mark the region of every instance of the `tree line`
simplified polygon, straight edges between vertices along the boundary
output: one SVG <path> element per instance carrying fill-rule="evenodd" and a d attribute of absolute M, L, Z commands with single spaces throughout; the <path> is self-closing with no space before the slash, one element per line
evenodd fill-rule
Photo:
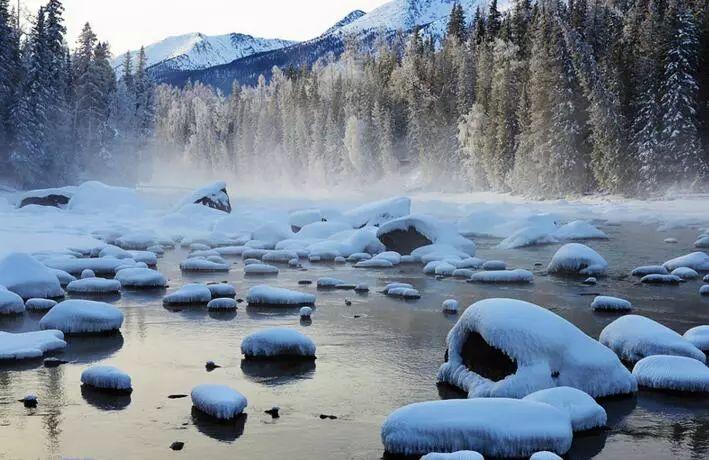
<path fill-rule="evenodd" d="M 40 187 L 73 184 L 83 180 L 96 178 L 118 182 L 133 183 L 139 178 L 140 171 L 136 166 L 148 153 L 154 117 L 154 85 L 147 72 L 145 54 L 141 51 L 135 70 L 130 55 L 123 67 L 123 74 L 117 78 L 111 65 L 111 55 L 108 43 L 99 41 L 87 22 L 72 51 L 66 44 L 62 2 L 58 0 L 49 0 L 32 19 L 27 31 L 22 30 L 19 11 L 12 10 L 8 0 L 0 0 L 0 171 L 0 175 L 15 178 L 22 187 Z"/>
<path fill-rule="evenodd" d="M 489 189 L 542 196 L 556 196 L 600 191 L 639 195 L 674 187 L 705 189 L 709 170 L 709 3 L 705 0 L 515 0 L 509 10 L 502 13 L 493 0 L 483 13 L 480 8 L 471 19 L 458 4 L 452 9 L 446 37 L 441 41 L 416 33 L 378 42 L 375 53 L 360 50 L 356 41 L 349 40 L 341 57 L 330 56 L 309 68 L 275 69 L 269 82 L 263 76 L 255 87 L 235 87 L 228 96 L 197 82 L 180 89 L 164 85 L 156 90 L 156 156 L 217 172 L 230 171 L 245 179 L 261 180 L 276 177 L 296 183 L 313 180 L 326 185 L 353 178 L 366 183 L 403 171 L 418 170 L 430 186 L 441 188 Z"/>

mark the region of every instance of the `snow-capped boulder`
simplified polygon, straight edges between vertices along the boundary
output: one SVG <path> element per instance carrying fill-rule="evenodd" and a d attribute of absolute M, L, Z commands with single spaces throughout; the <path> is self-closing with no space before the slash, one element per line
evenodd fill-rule
<path fill-rule="evenodd" d="M 637 389 L 635 380 L 613 352 L 585 334 L 572 324 L 549 310 L 524 301 L 509 299 L 487 299 L 475 303 L 465 311 L 447 336 L 448 360 L 438 371 L 438 380 L 453 385 L 467 392 L 470 397 L 521 397 L 538 390 L 560 386 L 570 386 L 583 391 L 594 397 L 631 393 Z"/>
<path fill-rule="evenodd" d="M 143 206 L 139 198 L 135 189 L 131 188 L 111 186 L 95 181 L 87 181 L 78 186 L 69 201 L 67 208 L 71 210 L 88 213 L 110 209 L 114 211 L 121 209 L 129 210 L 134 213 L 136 209 L 140 210 Z"/>
<path fill-rule="evenodd" d="M 266 264 L 251 264 L 244 267 L 244 275 L 277 275 L 279 272 L 279 268 L 275 266 Z"/>
<path fill-rule="evenodd" d="M 457 300 L 453 299 L 446 299 L 442 304 L 443 311 L 449 313 L 457 313 L 459 308 L 459 303 Z"/>
<path fill-rule="evenodd" d="M 32 298 L 25 301 L 26 310 L 33 311 L 47 311 L 54 307 L 58 303 L 52 299 L 36 298 Z"/>
<path fill-rule="evenodd" d="M 473 450 L 489 457 L 524 457 L 540 450 L 549 450 L 564 454 L 570 449 L 573 437 L 570 419 L 567 414 L 550 405 L 533 401 L 503 398 L 475 398 L 477 399 L 431 401 L 416 403 L 397 409 L 388 416 L 381 428 L 381 438 L 387 453 L 397 455 L 419 455 L 430 452 L 451 452 L 463 450 Z"/>
<path fill-rule="evenodd" d="M 168 295 L 163 298 L 163 304 L 166 305 L 195 304 L 208 304 L 211 299 L 212 301 L 212 294 L 208 287 L 202 284 L 193 283 L 191 284 L 186 284 L 176 291 Z"/>
<path fill-rule="evenodd" d="M 119 393 L 132 393 L 132 388 L 131 377 L 126 373 L 119 369 L 113 366 L 103 365 L 98 365 L 85 369 L 81 375 L 81 383 L 95 389 Z"/>
<path fill-rule="evenodd" d="M 241 343 L 241 350 L 246 358 L 261 358 L 259 359 L 284 357 L 311 358 L 315 358 L 316 347 L 315 343 L 308 337 L 294 329 L 284 328 L 270 328 L 255 332 L 247 336 Z"/>
<path fill-rule="evenodd" d="M 113 257 L 91 258 L 71 258 L 63 257 L 49 259 L 44 261 L 45 265 L 51 268 L 58 269 L 74 275 L 81 274 L 85 269 L 89 269 L 98 275 L 115 275 L 117 267 L 126 266 L 136 263 L 131 259 L 118 259 Z"/>
<path fill-rule="evenodd" d="M 377 237 L 389 251 L 395 251 L 401 254 L 412 254 L 415 249 L 435 244 L 444 244 L 454 247 L 468 256 L 475 256 L 475 244 L 458 233 L 454 225 L 442 222 L 430 216 L 424 215 L 409 215 L 382 224 L 377 232 Z"/>
<path fill-rule="evenodd" d="M 180 264 L 180 268 L 182 271 L 207 272 L 228 272 L 231 266 L 227 263 L 217 262 L 201 258 L 187 258 Z"/>
<path fill-rule="evenodd" d="M 26 309 L 23 299 L 18 295 L 4 288 L 4 286 L 0 286 L 0 315 L 11 315 L 23 313 Z"/>
<path fill-rule="evenodd" d="M 600 239 L 608 239 L 608 237 L 605 233 L 586 221 L 581 220 L 577 220 L 564 225 L 557 229 L 553 234 L 554 237 L 559 240 L 577 240 Z"/>
<path fill-rule="evenodd" d="M 65 208 L 76 190 L 76 186 L 69 186 L 65 187 L 33 190 L 22 193 L 18 200 L 18 208 L 22 208 L 30 205 L 43 206 L 61 208 Z"/>
<path fill-rule="evenodd" d="M 46 330 L 44 331 L 39 331 L 19 333 L 0 332 L 0 361 L 7 360 L 16 360 L 38 358 L 48 352 L 60 350 L 66 347 L 66 343 L 64 340 L 64 334 L 58 330 Z"/>
<path fill-rule="evenodd" d="M 233 389 L 224 385 L 206 384 L 196 386 L 192 389 L 191 394 L 192 404 L 200 411 L 208 415 L 221 420 L 232 420 L 241 415 L 248 404 L 245 396 Z"/>
<path fill-rule="evenodd" d="M 647 266 L 642 266 L 634 268 L 631 273 L 632 276 L 641 277 L 648 275 L 669 275 L 669 271 L 665 267 L 661 265 L 649 265 Z"/>
<path fill-rule="evenodd" d="M 632 303 L 624 299 L 619 298 L 610 296 L 596 296 L 591 304 L 592 309 L 596 311 L 610 311 L 619 312 L 630 311 L 632 308 Z"/>
<path fill-rule="evenodd" d="M 421 296 L 418 290 L 412 288 L 402 287 L 395 287 L 387 290 L 386 295 L 390 297 L 399 298 L 407 300 L 412 300 L 419 299 Z"/>
<path fill-rule="evenodd" d="M 413 289 L 413 285 L 407 283 L 393 282 L 395 283 L 390 283 L 385 286 L 381 292 L 385 294 L 385 295 L 389 294 L 389 291 L 400 288 L 409 289 Z"/>
<path fill-rule="evenodd" d="M 320 209 L 304 209 L 302 210 L 293 211 L 289 213 L 288 222 L 293 232 L 298 232 L 303 227 L 309 224 L 317 222 L 321 222 L 326 220 L 323 215 Z"/>
<path fill-rule="evenodd" d="M 471 269 L 456 269 L 451 275 L 455 278 L 466 279 L 470 279 L 475 273 L 475 271 Z"/>
<path fill-rule="evenodd" d="M 26 299 L 31 298 L 53 298 L 62 297 L 64 294 L 57 276 L 49 269 L 30 255 L 23 253 L 11 253 L 0 260 L 0 285 Z"/>
<path fill-rule="evenodd" d="M 683 337 L 699 349 L 705 352 L 709 352 L 709 325 L 702 325 L 690 329 L 686 331 L 683 335 Z"/>
<path fill-rule="evenodd" d="M 314 305 L 316 298 L 313 294 L 304 293 L 287 289 L 273 287 L 266 285 L 259 285 L 249 289 L 246 299 L 249 305 L 276 305 L 283 306 Z"/>
<path fill-rule="evenodd" d="M 235 299 L 226 297 L 228 298 L 218 298 L 212 299 L 207 305 L 207 309 L 215 311 L 232 311 L 237 309 L 237 303 Z"/>
<path fill-rule="evenodd" d="M 700 275 L 694 270 L 688 267 L 678 267 L 671 272 L 671 275 L 677 276 L 683 280 L 692 280 L 700 278 Z"/>
<path fill-rule="evenodd" d="M 542 222 L 540 225 L 535 225 L 522 228 L 513 233 L 498 244 L 498 248 L 503 249 L 512 249 L 536 245 L 551 244 L 557 243 L 560 241 L 553 235 L 557 228 L 553 223 Z"/>
<path fill-rule="evenodd" d="M 378 269 L 393 268 L 394 266 L 390 260 L 384 259 L 371 258 L 371 259 L 358 262 L 354 265 L 354 268 L 374 269 Z"/>
<path fill-rule="evenodd" d="M 450 453 L 443 453 L 433 452 L 425 455 L 419 460 L 484 460 L 483 456 L 477 452 L 468 450 L 463 451 L 459 451 Z"/>
<path fill-rule="evenodd" d="M 660 390 L 709 393 L 709 368 L 698 360 L 682 356 L 654 355 L 642 359 L 636 363 L 633 369 L 633 374 L 636 378 L 640 386 Z"/>
<path fill-rule="evenodd" d="M 668 275 L 656 274 L 649 274 L 641 277 L 641 282 L 647 284 L 678 284 L 683 281 L 681 278 L 675 275 L 667 274 Z"/>
<path fill-rule="evenodd" d="M 321 278 L 317 280 L 316 284 L 317 288 L 322 289 L 333 289 L 338 287 L 338 286 L 346 284 L 346 282 L 337 278 L 325 277 L 326 278 Z"/>
<path fill-rule="evenodd" d="M 47 269 L 57 278 L 59 282 L 61 287 L 65 287 L 69 283 L 77 279 L 77 278 L 70 274 L 62 270 L 51 268 Z"/>
<path fill-rule="evenodd" d="M 163 288 L 167 286 L 167 278 L 159 272 L 155 270 L 147 268 L 127 268 L 119 271 L 115 274 L 115 279 L 119 281 L 124 288 Z"/>
<path fill-rule="evenodd" d="M 529 271 L 522 269 L 515 269 L 513 270 L 486 271 L 474 273 L 469 279 L 468 282 L 475 283 L 532 283 L 534 279 L 534 275 Z"/>
<path fill-rule="evenodd" d="M 96 278 L 96 275 L 94 271 L 89 269 L 85 269 L 81 272 L 80 277 L 80 279 L 84 280 L 82 279 Z"/>
<path fill-rule="evenodd" d="M 221 181 L 218 181 L 200 188 L 191 193 L 182 200 L 177 207 L 178 209 L 190 204 L 197 204 L 228 213 L 231 213 L 232 209 L 225 182 Z"/>
<path fill-rule="evenodd" d="M 363 261 L 368 260 L 372 258 L 372 255 L 371 255 L 367 253 L 354 253 L 347 257 L 347 262 L 353 263 L 357 263 Z"/>
<path fill-rule="evenodd" d="M 551 273 L 561 273 L 578 274 L 590 276 L 602 276 L 606 274 L 608 269 L 608 262 L 594 250 L 589 247 L 579 243 L 570 243 L 561 247 L 554 255 L 546 270 Z"/>
<path fill-rule="evenodd" d="M 488 271 L 497 271 L 506 270 L 507 266 L 505 262 L 504 261 L 494 260 L 490 260 L 485 262 L 484 262 L 482 266 L 482 269 Z"/>
<path fill-rule="evenodd" d="M 400 265 L 402 256 L 398 252 L 392 251 L 385 251 L 374 256 L 373 259 L 380 259 L 387 260 L 393 264 L 391 265 Z"/>
<path fill-rule="evenodd" d="M 272 250 L 265 253 L 262 257 L 262 261 L 266 263 L 287 263 L 293 259 L 299 259 L 299 255 L 296 251 L 286 250 Z"/>
<path fill-rule="evenodd" d="M 121 310 L 107 303 L 94 301 L 73 299 L 61 302 L 54 307 L 40 320 L 39 325 L 42 330 L 54 329 L 59 330 L 66 334 L 86 334 L 112 332 L 119 330 L 123 322 L 124 316 Z"/>
<path fill-rule="evenodd" d="M 567 413 L 571 421 L 573 432 L 584 431 L 605 426 L 607 419 L 607 415 L 605 409 L 598 404 L 593 398 L 584 392 L 575 388 L 563 386 L 541 390 L 527 395 L 522 399 L 549 404 Z"/>
<path fill-rule="evenodd" d="M 212 283 L 206 285 L 209 290 L 213 299 L 218 298 L 236 298 L 236 289 L 231 284 L 225 283 Z"/>
<path fill-rule="evenodd" d="M 540 452 L 536 452 L 529 457 L 529 460 L 563 460 L 563 458 L 553 452 L 547 451 L 538 451 Z"/>
<path fill-rule="evenodd" d="M 405 216 L 409 215 L 411 211 L 411 200 L 406 197 L 395 197 L 392 198 L 365 204 L 356 208 L 350 210 L 343 213 L 343 217 L 350 223 L 353 228 L 362 228 L 366 226 L 379 226 L 388 221 Z"/>
<path fill-rule="evenodd" d="M 437 263 L 434 269 L 434 274 L 437 276 L 446 276 L 444 277 L 452 276 L 456 269 L 456 266 L 451 263 L 445 261 L 441 261 Z"/>
<path fill-rule="evenodd" d="M 302 307 L 299 312 L 300 318 L 306 320 L 310 319 L 314 310 L 310 307 L 305 306 L 307 307 Z"/>
<path fill-rule="evenodd" d="M 709 248 L 709 235 L 705 235 L 707 236 L 701 236 L 695 241 L 694 246 L 697 248 L 705 249 Z"/>
<path fill-rule="evenodd" d="M 630 363 L 634 363 L 645 357 L 655 355 L 669 355 L 684 356 L 698 360 L 704 363 L 706 359 L 704 353 L 676 332 L 663 325 L 643 316 L 635 315 L 626 315 L 617 319 L 604 328 L 600 334 L 599 341 L 615 352 L 620 358 Z"/>
<path fill-rule="evenodd" d="M 72 282 L 67 285 L 67 291 L 71 294 L 113 294 L 120 293 L 122 287 L 121 282 L 115 279 L 109 279 L 93 277 L 94 278 L 83 278 Z"/>
<path fill-rule="evenodd" d="M 699 290 L 699 294 L 702 296 L 709 296 L 709 285 L 702 285 Z"/>
<path fill-rule="evenodd" d="M 703 252 L 698 251 L 666 261 L 663 265 L 667 270 L 671 271 L 681 267 L 687 267 L 697 271 L 709 271 L 709 255 Z"/>

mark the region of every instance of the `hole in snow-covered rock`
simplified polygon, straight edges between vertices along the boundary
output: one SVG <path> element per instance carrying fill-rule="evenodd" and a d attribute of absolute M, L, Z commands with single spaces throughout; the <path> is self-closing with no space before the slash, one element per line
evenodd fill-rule
<path fill-rule="evenodd" d="M 396 251 L 402 254 L 409 254 L 415 249 L 424 246 L 432 244 L 432 241 L 421 234 L 413 227 L 409 227 L 404 230 L 393 230 L 379 235 L 379 238 L 388 250 L 392 251 Z"/>
<path fill-rule="evenodd" d="M 65 208 L 69 202 L 73 193 L 73 187 L 64 187 L 66 188 L 35 190 L 24 193 L 20 199 L 20 202 L 17 208 L 21 208 L 32 205 L 53 207 L 60 208 Z"/>
<path fill-rule="evenodd" d="M 499 381 L 510 375 L 514 374 L 517 370 L 517 363 L 513 360 L 501 350 L 488 344 L 479 333 L 472 331 L 467 334 L 460 353 L 464 365 L 471 371 L 494 382 Z"/>

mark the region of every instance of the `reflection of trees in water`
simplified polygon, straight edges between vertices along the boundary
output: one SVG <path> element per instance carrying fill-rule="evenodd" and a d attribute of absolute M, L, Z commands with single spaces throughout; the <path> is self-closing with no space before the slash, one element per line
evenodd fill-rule
<path fill-rule="evenodd" d="M 43 425 L 47 435 L 48 448 L 49 452 L 58 453 L 60 449 L 60 442 L 59 438 L 62 432 L 61 426 L 62 418 L 62 409 L 65 403 L 64 389 L 62 384 L 63 376 L 63 368 L 61 367 L 48 368 L 41 372 L 40 377 L 44 382 L 43 386 L 46 390 L 47 397 L 50 402 L 46 415 L 43 419 Z"/>
<path fill-rule="evenodd" d="M 198 431 L 213 439 L 223 442 L 232 442 L 243 435 L 247 418 L 247 414 L 242 414 L 230 421 L 223 421 L 210 416 L 193 406 L 191 414 L 193 423 L 197 427 Z"/>
<path fill-rule="evenodd" d="M 289 358 L 283 358 L 281 359 L 243 359 L 241 363 L 241 370 L 251 380 L 268 385 L 281 385 L 289 383 L 296 380 L 312 378 L 316 367 L 315 359 Z"/>

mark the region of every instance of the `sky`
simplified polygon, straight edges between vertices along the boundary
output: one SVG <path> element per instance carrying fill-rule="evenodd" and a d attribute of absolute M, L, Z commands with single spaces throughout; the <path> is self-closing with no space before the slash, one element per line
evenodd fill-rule
<path fill-rule="evenodd" d="M 315 37 L 353 10 L 358 9 L 370 11 L 388 0 L 63 0 L 68 43 L 72 48 L 84 23 L 88 21 L 100 40 L 109 42 L 114 55 L 150 44 L 169 36 L 195 32 L 211 35 L 238 32 L 268 38 L 279 38 L 295 40 L 303 40 Z M 47 0 L 20 0 L 24 9 L 34 12 Z"/>

